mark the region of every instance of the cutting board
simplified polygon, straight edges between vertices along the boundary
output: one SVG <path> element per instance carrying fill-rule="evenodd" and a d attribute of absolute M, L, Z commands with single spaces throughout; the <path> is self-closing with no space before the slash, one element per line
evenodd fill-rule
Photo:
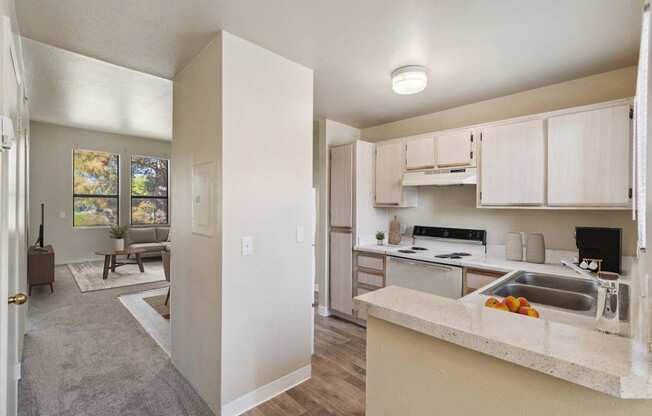
<path fill-rule="evenodd" d="M 389 244 L 393 244 L 396 245 L 400 244 L 401 240 L 400 223 L 396 215 L 393 220 L 390 222 L 389 233 L 389 238 L 388 240 Z"/>

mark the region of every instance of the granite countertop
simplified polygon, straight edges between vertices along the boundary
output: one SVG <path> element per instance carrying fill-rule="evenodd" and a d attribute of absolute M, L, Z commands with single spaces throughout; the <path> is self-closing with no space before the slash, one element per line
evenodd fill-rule
<path fill-rule="evenodd" d="M 370 316 L 491 356 L 510 362 L 613 396 L 626 399 L 652 399 L 652 365 L 647 345 L 628 338 L 619 337 L 575 326 L 495 310 L 472 303 L 442 297 L 395 286 L 391 286 L 354 298 L 355 309 L 365 311 Z"/>

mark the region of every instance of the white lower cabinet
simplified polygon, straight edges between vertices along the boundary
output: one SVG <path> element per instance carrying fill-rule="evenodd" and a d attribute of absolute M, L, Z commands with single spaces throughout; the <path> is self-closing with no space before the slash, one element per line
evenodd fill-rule
<path fill-rule="evenodd" d="M 376 254 L 364 252 L 355 252 L 354 261 L 353 297 L 358 296 L 385 287 L 386 275 L 386 256 L 382 254 Z M 365 313 L 356 311 L 354 316 L 359 321 L 364 321 L 368 318 Z"/>
<path fill-rule="evenodd" d="M 501 277 L 505 275 L 505 273 L 482 269 L 470 268 L 464 268 L 464 295 L 470 294 L 487 285 L 494 282 Z"/>

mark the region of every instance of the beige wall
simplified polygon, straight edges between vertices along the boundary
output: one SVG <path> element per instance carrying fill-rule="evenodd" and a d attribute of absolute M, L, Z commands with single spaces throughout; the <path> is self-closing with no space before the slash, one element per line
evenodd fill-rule
<path fill-rule="evenodd" d="M 591 415 L 609 416 L 626 415 L 639 416 L 652 414 L 652 400 L 622 400 L 557 378 L 552 376 L 451 344 L 381 320 L 372 318 L 368 321 L 367 336 L 367 365 L 366 416 L 400 415 L 405 416 L 444 415 L 448 414 L 461 415 L 507 414 L 532 416 Z"/>
<path fill-rule="evenodd" d="M 634 255 L 636 240 L 636 228 L 629 211 L 619 211 L 615 212 L 605 211 L 565 210 L 483 209 L 476 208 L 476 190 L 474 186 L 452 186 L 448 187 L 419 187 L 418 208 L 390 209 L 390 215 L 397 215 L 402 224 L 412 225 L 427 225 L 487 229 L 488 244 L 503 245 L 505 241 L 505 234 L 512 231 L 527 232 L 543 232 L 547 249 L 576 250 L 574 236 L 575 226 L 589 226 L 618 227 L 623 229 L 623 255 Z"/>
<path fill-rule="evenodd" d="M 221 301 L 221 261 L 222 257 L 221 230 L 221 198 L 222 106 L 221 62 L 222 50 L 221 36 L 218 36 L 206 47 L 175 77 L 173 107 L 172 179 L 173 225 L 171 272 L 172 295 L 171 300 L 171 331 L 172 361 L 179 370 L 194 387 L 215 413 L 219 414 L 220 407 Z M 215 184 L 214 193 L 214 235 L 209 237 L 192 233 L 192 169 L 194 164 L 213 163 Z"/>
<path fill-rule="evenodd" d="M 636 76 L 636 65 L 616 70 L 539 88 L 429 114 L 362 129 L 363 140 L 376 141 L 434 131 L 460 127 L 571 107 L 633 96 L 635 92 Z"/>
<path fill-rule="evenodd" d="M 312 205 L 313 71 L 230 34 L 223 33 L 223 228 L 222 405 L 227 404 L 296 370 L 310 365 L 312 283 L 312 260 L 311 223 Z M 254 240 L 253 256 L 241 256 L 241 240 L 242 236 L 252 236 Z M 304 227 L 304 241 L 297 242 L 297 226 Z"/>
<path fill-rule="evenodd" d="M 311 70 L 222 31 L 175 79 L 174 96 L 173 187 L 181 189 L 174 193 L 172 267 L 172 360 L 216 413 L 227 413 L 260 398 L 255 391 L 299 369 L 310 368 L 312 276 L 311 214 L 312 210 L 313 74 Z M 191 233 L 192 165 L 207 162 L 215 163 L 215 233 L 211 238 Z M 244 235 L 254 237 L 254 250 L 251 256 L 241 256 L 241 239 Z M 304 241 L 297 242 L 297 226 L 304 227 Z"/>
<path fill-rule="evenodd" d="M 100 259 L 93 254 L 95 250 L 111 248 L 113 244 L 109 237 L 107 228 L 73 228 L 72 185 L 72 152 L 74 148 L 112 152 L 120 154 L 120 223 L 128 224 L 130 216 L 130 190 L 129 186 L 130 159 L 131 155 L 140 155 L 169 157 L 170 142 L 85 130 L 32 121 L 30 125 L 31 130 L 30 147 L 30 206 L 29 239 L 30 243 L 35 243 L 40 222 L 40 203 L 46 204 L 45 226 L 45 242 L 54 246 L 56 264 Z"/>
<path fill-rule="evenodd" d="M 475 187 L 419 187 L 419 204 L 417 208 L 397 209 L 390 210 L 392 215 L 398 215 L 400 220 L 409 225 L 433 225 L 487 228 L 489 244 L 504 244 L 505 233 L 512 231 L 544 232 L 548 248 L 574 250 L 574 226 L 603 226 L 623 228 L 623 253 L 633 256 L 635 248 L 635 225 L 629 212 L 589 211 L 498 210 L 476 208 Z M 635 92 L 636 66 L 578 79 L 481 102 L 365 129 L 361 132 L 364 139 L 375 141 L 493 121 L 530 114 L 633 96 Z"/>

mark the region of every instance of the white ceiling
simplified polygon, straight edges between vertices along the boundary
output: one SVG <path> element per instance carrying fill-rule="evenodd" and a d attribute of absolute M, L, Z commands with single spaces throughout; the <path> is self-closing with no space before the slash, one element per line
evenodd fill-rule
<path fill-rule="evenodd" d="M 166 79 L 118 66 L 23 38 L 22 42 L 26 69 L 31 119 L 50 123 L 135 136 L 167 140 L 172 139 L 172 82 Z"/>
<path fill-rule="evenodd" d="M 21 0 L 16 3 L 22 33 L 27 37 L 119 65 L 171 79 L 221 28 L 314 69 L 316 77 L 315 104 L 316 116 L 329 118 L 359 127 L 364 127 L 426 113 L 634 64 L 637 56 L 642 0 L 337 0 L 69 0 L 63 1 Z M 420 64 L 430 68 L 430 83 L 425 92 L 415 96 L 399 96 L 392 93 L 389 76 L 392 69 L 407 64 Z"/>

